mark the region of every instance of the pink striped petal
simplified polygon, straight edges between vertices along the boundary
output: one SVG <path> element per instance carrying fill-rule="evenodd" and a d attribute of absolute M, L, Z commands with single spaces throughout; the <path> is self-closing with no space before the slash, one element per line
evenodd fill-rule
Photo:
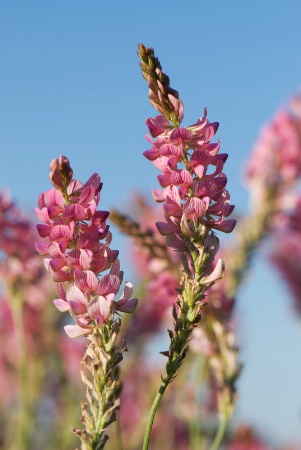
<path fill-rule="evenodd" d="M 56 189 L 51 189 L 45 192 L 44 193 L 44 201 L 46 206 L 60 206 L 62 209 L 64 206 L 64 198 L 62 192 Z"/>
<path fill-rule="evenodd" d="M 219 127 L 219 123 L 215 122 L 213 123 L 212 123 L 206 128 L 205 135 L 205 141 L 206 143 L 210 141 L 213 137 L 217 131 L 218 127 Z"/>
<path fill-rule="evenodd" d="M 91 202 L 94 198 L 96 194 L 95 193 L 95 188 L 92 186 L 90 185 L 83 188 L 81 193 L 80 196 L 79 201 L 80 203 L 84 203 Z"/>
<path fill-rule="evenodd" d="M 61 299 L 54 299 L 53 302 L 57 309 L 61 312 L 65 312 L 69 310 L 70 310 L 70 305 L 65 301 Z"/>
<path fill-rule="evenodd" d="M 54 226 L 51 231 L 50 235 L 50 239 L 55 241 L 62 240 L 71 240 L 72 238 L 72 233 L 68 225 L 55 225 Z"/>
<path fill-rule="evenodd" d="M 68 302 L 72 301 L 73 302 L 77 302 L 82 304 L 86 306 L 87 304 L 87 300 L 84 294 L 83 293 L 77 286 L 73 285 L 67 290 L 66 294 L 66 298 Z"/>
<path fill-rule="evenodd" d="M 51 259 L 51 261 L 49 263 L 49 267 L 55 272 L 56 272 L 63 268 L 66 264 L 66 260 L 64 259 Z"/>
<path fill-rule="evenodd" d="M 159 203 L 161 203 L 165 201 L 165 196 L 164 191 L 157 189 L 153 189 L 152 191 L 152 195 L 155 201 Z"/>
<path fill-rule="evenodd" d="M 182 127 L 183 128 L 177 128 L 174 130 L 172 132 L 170 136 L 170 142 L 175 143 L 179 141 L 182 141 L 187 142 L 193 139 L 191 138 L 193 137 L 190 131 L 186 128 Z"/>
<path fill-rule="evenodd" d="M 181 155 L 181 152 L 179 148 L 172 144 L 163 144 L 160 148 L 160 155 L 169 157 L 179 155 Z"/>
<path fill-rule="evenodd" d="M 116 310 L 122 312 L 130 313 L 134 311 L 136 308 L 138 303 L 138 299 L 131 299 L 124 303 L 119 303 L 119 300 L 116 304 Z"/>
<path fill-rule="evenodd" d="M 215 221 L 208 221 L 208 225 L 212 228 L 219 230 L 226 233 L 231 233 L 235 227 L 236 223 L 236 220 L 232 219 L 228 219 L 221 222 Z"/>
<path fill-rule="evenodd" d="M 157 178 L 161 187 L 165 188 L 171 184 L 171 174 L 163 174 L 165 175 L 161 175 L 157 176 Z M 175 184 L 174 181 L 173 184 Z"/>
<path fill-rule="evenodd" d="M 121 297 L 120 297 L 119 301 L 128 301 L 131 297 L 133 293 L 133 287 L 132 283 L 126 281 L 124 291 Z"/>
<path fill-rule="evenodd" d="M 90 271 L 92 270 L 87 270 L 83 271 L 79 269 L 75 269 L 75 285 L 83 292 L 87 292 L 91 293 L 96 291 L 98 286 L 98 281 L 97 277 L 94 272 Z"/>
<path fill-rule="evenodd" d="M 215 266 L 210 275 L 202 279 L 201 282 L 203 284 L 208 284 L 212 283 L 216 281 L 224 276 L 225 265 L 223 259 L 221 258 L 219 258 Z"/>
<path fill-rule="evenodd" d="M 88 313 L 91 318 L 95 320 L 99 320 L 98 318 L 99 316 L 106 320 L 108 319 L 111 313 L 111 310 L 110 305 L 104 297 L 99 295 L 90 300 L 88 304 Z"/>
<path fill-rule="evenodd" d="M 52 277 L 55 282 L 62 282 L 73 281 L 73 272 L 66 272 L 62 270 L 58 270 L 57 272 L 52 271 L 50 267 L 50 270 Z"/>
<path fill-rule="evenodd" d="M 35 245 L 36 250 L 37 250 L 40 255 L 48 255 L 48 243 L 46 242 L 36 242 Z"/>
<path fill-rule="evenodd" d="M 64 328 L 64 329 L 66 333 L 70 338 L 74 338 L 86 335 L 90 333 L 92 329 L 93 328 L 87 328 L 81 327 L 77 325 L 66 325 Z"/>
<path fill-rule="evenodd" d="M 69 204 L 64 210 L 62 217 L 64 221 L 69 221 L 73 220 L 78 221 L 84 220 L 86 217 L 85 211 L 82 205 L 76 204 Z"/>
<path fill-rule="evenodd" d="M 47 224 L 48 225 L 52 224 L 51 223 L 48 212 L 48 209 L 45 207 L 41 208 L 43 209 L 34 208 L 35 215 L 36 215 L 39 220 Z"/>
<path fill-rule="evenodd" d="M 86 187 L 91 186 L 93 187 L 95 191 L 95 195 L 97 195 L 101 189 L 102 187 L 101 179 L 99 174 L 97 173 L 93 173 L 89 179 L 87 181 L 82 187 L 81 190 L 83 191 Z"/>
<path fill-rule="evenodd" d="M 158 230 L 161 235 L 166 236 L 176 232 L 178 232 L 180 231 L 179 226 L 171 224 L 169 224 L 165 222 L 157 222 L 156 225 Z"/>
<path fill-rule="evenodd" d="M 52 226 L 41 224 L 37 224 L 36 227 L 38 233 L 40 237 L 44 238 L 50 235 L 52 230 Z"/>
<path fill-rule="evenodd" d="M 164 203 L 163 208 L 166 215 L 170 216 L 178 214 L 182 214 L 182 207 L 176 203 L 170 200 L 168 200 Z"/>
<path fill-rule="evenodd" d="M 173 234 L 166 237 L 166 244 L 170 247 L 174 248 L 176 250 L 183 251 L 187 251 L 187 249 L 184 243 L 184 242 L 177 238 L 178 237 L 174 234 Z"/>
<path fill-rule="evenodd" d="M 146 150 L 143 154 L 148 160 L 153 161 L 157 159 L 160 155 L 159 150 L 157 148 L 153 147 L 152 149 Z"/>
<path fill-rule="evenodd" d="M 119 279 L 116 275 L 112 275 L 108 274 L 109 275 L 106 275 L 99 281 L 98 290 L 97 289 L 98 294 L 105 296 L 106 295 L 110 293 L 118 294 L 117 293 L 120 288 L 120 283 Z"/>

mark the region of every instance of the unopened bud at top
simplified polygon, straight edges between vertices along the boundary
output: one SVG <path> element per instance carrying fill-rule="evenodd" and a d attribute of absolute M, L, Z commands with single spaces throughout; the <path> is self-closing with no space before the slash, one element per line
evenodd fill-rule
<path fill-rule="evenodd" d="M 65 189 L 69 184 L 72 179 L 73 174 L 73 170 L 70 166 L 68 158 L 60 154 L 60 159 L 57 158 L 52 160 L 50 164 L 50 172 L 49 176 L 50 180 L 54 187 L 60 190 Z"/>

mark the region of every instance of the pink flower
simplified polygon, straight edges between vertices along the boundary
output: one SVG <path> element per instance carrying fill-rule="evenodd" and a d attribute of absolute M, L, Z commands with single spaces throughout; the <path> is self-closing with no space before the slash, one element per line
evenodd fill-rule
<path fill-rule="evenodd" d="M 123 277 L 117 257 L 119 251 L 111 250 L 109 246 L 113 237 L 106 222 L 110 212 L 97 210 L 102 186 L 99 174 L 93 174 L 85 184 L 71 178 L 72 170 L 66 157 L 61 156 L 60 161 L 56 160 L 52 161 L 50 178 L 58 189 L 52 189 L 39 195 L 38 206 L 35 210 L 36 216 L 44 223 L 37 225 L 39 236 L 47 239 L 36 243 L 37 251 L 45 257 L 44 262 L 53 279 L 57 284 L 58 299 L 54 300 L 55 306 L 61 311 L 69 311 L 75 321 L 75 325 L 67 325 L 64 330 L 71 337 L 89 334 L 96 325 L 100 326 L 114 316 L 115 311 L 126 312 L 132 312 L 137 304 L 137 299 L 132 299 L 133 288 L 131 283 L 126 283 L 124 291 L 119 300 L 115 301 L 116 296 L 120 289 Z M 100 272 L 110 271 L 100 279 Z"/>
<path fill-rule="evenodd" d="M 301 317 L 301 230 L 301 197 L 299 197 L 292 211 L 282 213 L 278 226 L 273 231 L 273 236 L 275 242 L 271 256 L 272 262 L 281 274 L 286 282 L 290 291 L 293 295 L 295 312 Z"/>
<path fill-rule="evenodd" d="M 260 136 L 254 147 L 246 169 L 246 181 L 253 193 L 253 195 L 258 203 L 262 202 L 266 190 L 271 190 L 280 197 L 297 180 L 301 173 L 301 161 L 300 157 L 301 145 L 301 116 L 300 111 L 301 95 L 297 94 L 291 101 L 291 109 L 282 109 L 278 111 L 272 121 L 263 128 Z"/>
<path fill-rule="evenodd" d="M 207 112 L 205 109 L 204 117 L 199 119 L 196 123 L 186 128 L 184 127 L 174 128 L 164 116 L 158 116 L 154 119 L 148 119 L 146 123 L 152 136 L 157 138 L 153 143 L 149 137 L 148 141 L 152 143 L 152 148 L 144 152 L 144 156 L 151 161 L 163 173 L 157 177 L 163 191 L 153 190 L 153 196 L 157 202 L 163 202 L 166 222 L 161 222 L 157 224 L 159 232 L 166 237 L 168 245 L 180 251 L 186 251 L 185 235 L 193 238 L 200 226 L 212 228 L 229 233 L 235 228 L 236 221 L 232 219 L 224 220 L 233 212 L 234 206 L 229 204 L 230 197 L 225 187 L 228 180 L 222 170 L 228 154 L 218 154 L 220 144 L 211 144 L 210 141 L 218 129 L 218 123 L 209 123 L 207 119 Z"/>

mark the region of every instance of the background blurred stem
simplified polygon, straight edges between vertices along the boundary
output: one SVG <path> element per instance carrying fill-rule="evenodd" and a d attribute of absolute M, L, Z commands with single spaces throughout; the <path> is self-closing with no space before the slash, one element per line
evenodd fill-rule
<path fill-rule="evenodd" d="M 18 450 L 28 450 L 30 442 L 30 423 L 31 421 L 29 379 L 28 374 L 28 366 L 29 364 L 26 346 L 26 340 L 23 313 L 23 299 L 21 294 L 15 294 L 12 302 L 13 306 L 13 310 L 15 329 L 17 341 L 17 347 L 19 350 L 19 371 L 18 375 L 19 381 L 19 394 L 18 415 L 17 434 Z"/>
<path fill-rule="evenodd" d="M 200 398 L 202 387 L 206 379 L 207 372 L 209 365 L 209 357 L 206 355 L 197 355 L 195 363 L 195 367 L 193 368 L 194 374 L 193 380 L 194 386 L 194 391 L 196 394 L 194 398 L 195 402 L 194 406 L 195 412 L 194 417 L 190 420 L 188 424 L 189 430 L 189 448 L 192 450 L 199 450 L 203 448 L 202 443 L 203 439 L 202 432 L 202 412 L 200 406 Z M 189 374 L 192 370 L 189 366 L 188 370 Z"/>
<path fill-rule="evenodd" d="M 231 414 L 229 415 L 225 415 L 225 416 L 221 418 L 219 426 L 213 442 L 210 448 L 210 450 L 218 450 L 220 447 L 224 439 L 231 416 Z"/>
<path fill-rule="evenodd" d="M 116 416 L 115 427 L 115 436 L 116 450 L 123 450 L 122 439 L 120 423 L 119 413 L 117 411 Z"/>

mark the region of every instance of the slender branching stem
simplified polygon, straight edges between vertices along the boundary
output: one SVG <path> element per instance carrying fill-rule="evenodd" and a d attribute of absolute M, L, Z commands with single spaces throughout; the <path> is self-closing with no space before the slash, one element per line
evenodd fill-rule
<path fill-rule="evenodd" d="M 28 384 L 29 380 L 28 375 L 28 360 L 26 346 L 26 340 L 23 313 L 23 300 L 21 295 L 14 295 L 13 304 L 13 311 L 16 335 L 18 344 L 19 354 L 19 370 L 18 374 L 19 382 L 19 398 L 18 421 L 18 450 L 29 450 L 30 428 L 30 392 Z"/>
<path fill-rule="evenodd" d="M 218 429 L 213 442 L 210 448 L 210 450 L 218 450 L 220 447 L 224 439 L 228 426 L 231 416 L 231 414 L 221 418 Z"/>
<path fill-rule="evenodd" d="M 148 450 L 151 432 L 155 416 L 157 410 L 164 393 L 170 381 L 169 377 L 167 377 L 163 379 L 163 380 L 156 396 L 152 405 L 149 416 L 145 433 L 143 445 L 143 450 Z"/>

